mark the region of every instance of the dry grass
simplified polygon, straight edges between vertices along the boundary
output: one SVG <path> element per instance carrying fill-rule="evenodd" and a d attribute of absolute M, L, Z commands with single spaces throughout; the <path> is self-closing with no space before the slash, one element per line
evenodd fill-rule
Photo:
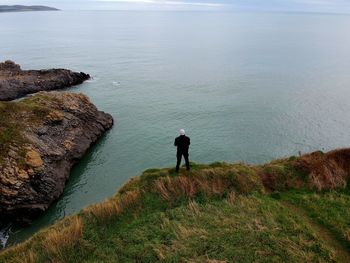
<path fill-rule="evenodd" d="M 308 184 L 310 188 L 319 190 L 343 188 L 347 187 L 347 182 L 349 178 L 350 172 L 350 149 L 341 149 L 326 153 L 318 152 L 313 153 L 305 155 L 298 159 L 296 165 L 305 171 L 309 174 L 308 179 Z"/>
<path fill-rule="evenodd" d="M 272 191 L 276 190 L 281 191 L 285 191 L 291 189 L 295 189 L 308 188 L 320 191 L 325 190 L 346 188 L 350 175 L 350 149 L 339 149 L 327 153 L 319 152 L 315 152 L 298 157 L 286 159 L 276 160 L 262 166 L 259 174 L 264 185 L 267 189 Z"/>
<path fill-rule="evenodd" d="M 291 159 L 279 159 L 281 160 L 276 160 L 262 166 L 259 172 L 258 172 L 264 185 L 267 190 L 272 191 L 285 191 L 291 189 L 297 189 L 302 188 L 306 185 L 305 178 L 307 174 L 303 169 L 296 167 L 295 163 L 295 159 L 289 160 Z"/>
<path fill-rule="evenodd" d="M 233 178 L 232 176 L 234 188 L 235 188 L 237 192 L 245 194 L 251 193 L 255 191 L 263 193 L 264 191 L 264 187 L 261 179 L 259 175 L 258 174 L 258 169 L 255 167 L 245 164 L 240 163 L 242 164 L 235 164 L 229 172 L 234 175 Z"/>
<path fill-rule="evenodd" d="M 192 236 L 199 236 L 204 239 L 205 239 L 208 234 L 208 233 L 203 226 L 203 228 L 197 227 L 192 227 L 190 228 L 185 226 L 181 224 L 174 224 L 173 226 L 177 240 L 178 241 L 174 241 L 174 245 L 182 246 L 181 245 L 176 243 L 180 243 L 182 242 L 178 240 L 188 239 Z"/>
<path fill-rule="evenodd" d="M 124 210 L 135 204 L 141 198 L 141 192 L 138 188 L 137 190 L 129 191 L 119 195 L 116 197 L 109 199 L 101 203 L 93 205 L 85 209 L 86 212 L 91 215 L 95 218 L 100 222 L 104 222 L 105 223 L 122 214 Z"/>
<path fill-rule="evenodd" d="M 209 197 L 218 196 L 222 196 L 226 193 L 234 190 L 238 193 L 248 194 L 254 191 L 261 192 L 263 191 L 263 186 L 260 177 L 254 172 L 250 170 L 250 168 L 241 169 L 242 165 L 235 165 L 229 168 L 208 168 L 193 172 L 188 176 L 180 175 L 176 177 L 165 176 L 158 179 L 154 182 L 153 190 L 159 193 L 163 199 L 169 201 L 184 197 L 191 199 L 195 197 L 198 193 L 202 193 Z"/>
<path fill-rule="evenodd" d="M 163 199 L 168 201 L 175 200 L 180 197 L 193 198 L 197 193 L 201 192 L 209 196 L 218 195 L 222 195 L 226 190 L 222 179 L 218 177 L 210 181 L 206 178 L 190 177 L 183 176 L 173 177 L 168 176 L 163 178 L 158 179 L 154 184 L 155 190 L 160 194 Z"/>
<path fill-rule="evenodd" d="M 208 259 L 210 258 L 206 255 L 207 256 L 203 256 L 196 258 L 186 259 L 182 259 L 181 263 L 182 262 L 187 263 L 227 263 L 227 261 L 216 260 L 214 259 Z"/>
<path fill-rule="evenodd" d="M 164 199 L 168 201 L 181 197 L 192 198 L 197 194 L 201 192 L 209 196 L 218 195 L 223 195 L 226 189 L 225 184 L 223 181 L 227 176 L 227 171 L 221 168 L 208 168 L 196 173 L 192 173 L 191 176 L 184 176 L 170 177 L 168 176 L 160 178 L 154 182 L 155 189 L 161 196 Z"/>
<path fill-rule="evenodd" d="M 19 253 L 17 258 L 7 263 L 34 263 L 38 262 L 38 258 L 36 254 L 33 252 L 29 250 L 28 251 Z"/>
<path fill-rule="evenodd" d="M 187 206 L 189 213 L 190 214 L 194 217 L 198 216 L 200 214 L 200 210 L 198 205 L 195 201 L 191 200 L 188 204 Z"/>
<path fill-rule="evenodd" d="M 349 244 L 350 242 L 350 229 L 347 229 L 344 233 L 344 238 Z"/>
<path fill-rule="evenodd" d="M 118 192 L 119 194 L 123 194 L 129 191 L 131 191 L 139 188 L 140 178 L 141 177 L 132 177 L 123 185 L 122 186 Z"/>
<path fill-rule="evenodd" d="M 51 256 L 62 258 L 64 253 L 65 249 L 70 248 L 74 246 L 78 243 L 82 236 L 83 230 L 83 224 L 82 219 L 78 216 L 74 216 L 70 221 L 69 225 L 61 229 L 50 229 L 52 230 L 45 233 L 45 237 L 43 241 L 43 247 L 48 255 Z"/>
<path fill-rule="evenodd" d="M 158 259 L 162 261 L 164 261 L 166 259 L 163 253 L 160 249 L 156 248 L 154 248 L 154 252 L 156 253 Z"/>
<path fill-rule="evenodd" d="M 213 259 L 209 259 L 208 257 L 207 262 L 208 263 L 227 263 L 227 261 L 217 260 Z"/>
<path fill-rule="evenodd" d="M 226 200 L 230 205 L 234 205 L 235 202 L 237 198 L 237 194 L 233 191 L 229 193 L 226 199 Z"/>

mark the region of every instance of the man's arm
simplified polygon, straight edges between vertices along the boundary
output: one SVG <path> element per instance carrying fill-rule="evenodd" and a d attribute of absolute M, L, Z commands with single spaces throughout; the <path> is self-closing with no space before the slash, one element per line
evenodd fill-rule
<path fill-rule="evenodd" d="M 177 146 L 178 145 L 177 138 L 176 138 L 174 142 L 174 146 Z"/>
<path fill-rule="evenodd" d="M 188 136 L 188 147 L 191 143 L 190 142 L 190 138 Z"/>

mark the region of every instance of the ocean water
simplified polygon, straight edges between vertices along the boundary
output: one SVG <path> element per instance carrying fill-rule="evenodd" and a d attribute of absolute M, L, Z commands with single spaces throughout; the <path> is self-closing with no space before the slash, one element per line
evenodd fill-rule
<path fill-rule="evenodd" d="M 212 162 L 217 161 L 263 163 L 272 159 L 315 150 L 327 150 L 339 147 L 348 147 L 350 139 L 350 16 L 319 14 L 184 12 L 63 11 L 0 14 L 0 60 L 11 59 L 28 69 L 62 67 L 91 74 L 93 79 L 68 91 L 85 93 L 100 109 L 112 114 L 116 122 L 115 127 L 99 141 L 73 169 L 63 196 L 40 218 L 30 227 L 25 229 L 3 224 L 0 234 L 0 242 L 12 244 L 29 237 L 41 228 L 92 203 L 98 202 L 113 194 L 129 178 L 148 168 L 173 166 L 175 162 L 175 151 L 173 141 L 180 128 L 185 128 L 192 141 L 190 159 L 197 162 Z"/>

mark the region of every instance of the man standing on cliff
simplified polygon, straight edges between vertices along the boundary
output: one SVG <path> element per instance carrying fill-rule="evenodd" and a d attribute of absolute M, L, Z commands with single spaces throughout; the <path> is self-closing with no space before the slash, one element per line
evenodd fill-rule
<path fill-rule="evenodd" d="M 189 171 L 190 169 L 189 158 L 189 154 L 190 138 L 185 135 L 185 131 L 186 130 L 182 129 L 180 131 L 180 136 L 175 139 L 174 146 L 178 147 L 177 148 L 177 156 L 176 173 L 177 171 L 178 173 L 181 162 L 182 156 L 184 157 L 186 164 L 186 170 Z"/>

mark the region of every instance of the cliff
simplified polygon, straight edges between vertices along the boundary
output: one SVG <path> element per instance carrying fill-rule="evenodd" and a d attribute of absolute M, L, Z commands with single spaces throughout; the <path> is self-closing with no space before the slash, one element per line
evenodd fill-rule
<path fill-rule="evenodd" d="M 277 160 L 263 165 L 216 163 L 205 165 L 192 164 L 192 170 L 187 173 L 183 167 L 178 175 L 173 168 L 149 169 L 140 176 L 130 179 L 114 196 L 101 203 L 90 206 L 82 210 L 79 214 L 68 217 L 48 228 L 41 231 L 25 242 L 0 253 L 0 262 L 18 262 L 24 258 L 29 262 L 206 262 L 210 263 L 237 262 L 350 262 L 350 231 L 348 219 L 350 218 L 350 195 L 348 184 L 350 172 L 350 149 L 341 149 L 327 153 L 319 152 Z"/>
<path fill-rule="evenodd" d="M 63 89 L 69 87 L 80 84 L 89 79 L 89 75 L 82 72 L 73 72 L 69 70 L 63 69 L 35 70 L 21 70 L 20 66 L 11 61 L 6 61 L 0 64 L 0 100 L 7 101 L 40 91 L 46 91 Z"/>
<path fill-rule="evenodd" d="M 17 102 L 0 102 L 0 208 L 1 220 L 6 219 L 24 224 L 29 223 L 34 218 L 47 209 L 52 202 L 59 197 L 62 193 L 72 165 L 83 156 L 87 149 L 107 130 L 113 125 L 113 120 L 110 115 L 100 111 L 93 105 L 85 95 L 79 94 L 52 92 L 41 92 Z"/>
<path fill-rule="evenodd" d="M 3 12 L 15 12 L 34 11 L 58 11 L 60 10 L 55 8 L 44 6 L 33 6 L 15 5 L 0 5 L 0 13 Z"/>

